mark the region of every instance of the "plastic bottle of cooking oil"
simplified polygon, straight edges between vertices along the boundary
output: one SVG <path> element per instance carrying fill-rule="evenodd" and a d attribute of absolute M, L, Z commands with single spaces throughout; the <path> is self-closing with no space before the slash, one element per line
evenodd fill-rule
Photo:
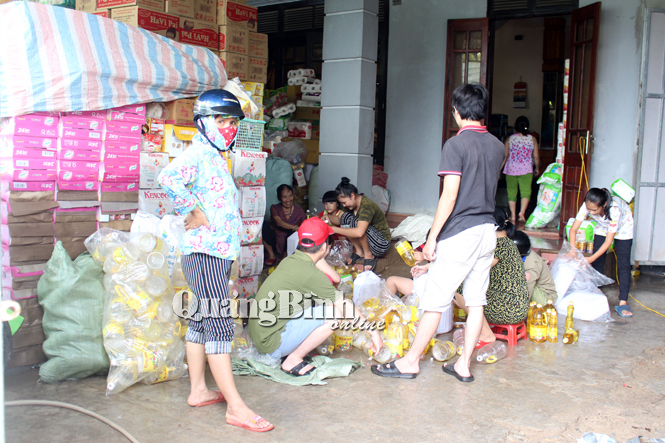
<path fill-rule="evenodd" d="M 391 359 L 391 352 L 388 347 L 384 345 L 379 352 L 375 354 L 373 350 L 371 349 L 373 345 L 372 340 L 367 340 L 363 345 L 363 352 L 369 357 L 373 359 L 377 362 L 381 364 L 386 363 Z"/>
<path fill-rule="evenodd" d="M 407 331 L 405 326 L 399 321 L 395 321 L 386 329 L 386 346 L 389 348 L 392 358 L 402 357 L 404 354 L 403 348 L 404 340 L 407 335 Z"/>
<path fill-rule="evenodd" d="M 465 339 L 465 328 L 458 328 L 460 329 L 456 329 L 453 335 L 453 342 L 456 347 L 456 351 L 459 356 L 460 354 L 461 356 L 464 345 Z"/>
<path fill-rule="evenodd" d="M 531 332 L 530 332 L 533 319 L 533 313 L 535 309 L 536 305 L 536 302 L 531 302 L 529 306 L 528 314 L 526 324 L 526 329 L 527 337 L 531 338 Z"/>
<path fill-rule="evenodd" d="M 339 329 L 335 331 L 334 338 L 335 350 L 339 352 L 346 352 L 351 350 L 352 346 L 353 338 L 353 332 L 349 329 Z"/>
<path fill-rule="evenodd" d="M 478 350 L 477 360 L 478 362 L 490 364 L 495 362 L 500 359 L 504 358 L 507 354 L 507 348 L 505 343 L 498 341 L 498 340 L 485 346 Z"/>
<path fill-rule="evenodd" d="M 565 323 L 565 331 L 568 331 L 569 329 L 573 329 L 573 320 L 574 306 L 572 301 L 570 301 L 567 310 L 567 315 Z"/>
<path fill-rule="evenodd" d="M 572 344 L 576 343 L 579 337 L 579 330 L 570 328 L 566 330 L 563 337 L 563 343 L 566 344 Z"/>
<path fill-rule="evenodd" d="M 417 264 L 414 253 L 413 249 L 409 242 L 404 239 L 396 244 L 396 249 L 407 265 L 412 267 Z"/>
<path fill-rule="evenodd" d="M 548 300 L 544 308 L 546 314 L 547 320 L 547 341 L 553 343 L 557 343 L 558 329 L 558 317 L 556 308 L 553 304 L 552 300 Z"/>
<path fill-rule="evenodd" d="M 435 360 L 442 362 L 447 360 L 453 357 L 456 353 L 456 348 L 453 342 L 447 341 L 437 341 L 432 348 L 432 355 Z"/>
<path fill-rule="evenodd" d="M 542 343 L 547 341 L 547 318 L 544 312 L 543 308 L 541 304 L 537 304 L 533 317 L 533 321 L 531 329 L 531 334 L 532 340 L 536 343 Z"/>
<path fill-rule="evenodd" d="M 321 344 L 315 349 L 316 352 L 321 355 L 328 355 L 333 353 L 335 347 L 333 341 L 331 337 L 329 337 Z"/>

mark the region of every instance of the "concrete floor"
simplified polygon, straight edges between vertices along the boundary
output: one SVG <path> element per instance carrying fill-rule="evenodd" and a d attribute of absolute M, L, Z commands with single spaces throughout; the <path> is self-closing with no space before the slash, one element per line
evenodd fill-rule
<path fill-rule="evenodd" d="M 143 443 L 223 441 L 228 442 L 268 441 L 290 442 L 295 441 L 337 442 L 343 439 L 348 441 L 479 442 L 572 442 L 588 431 L 609 434 L 621 442 L 637 436 L 665 438 L 665 319 L 640 307 L 631 300 L 635 318 L 623 320 L 614 314 L 615 322 L 605 323 L 575 322 L 580 331 L 580 340 L 576 345 L 536 344 L 521 340 L 505 359 L 488 366 L 472 365 L 475 383 L 463 384 L 442 372 L 439 364 L 426 360 L 416 380 L 390 380 L 374 376 L 366 366 L 344 379 L 333 379 L 325 386 L 291 387 L 256 377 L 236 377 L 236 383 L 247 404 L 275 424 L 275 430 L 266 434 L 256 434 L 226 425 L 224 420 L 225 404 L 196 409 L 187 407 L 188 380 L 184 379 L 153 386 L 137 385 L 114 397 L 105 397 L 105 378 L 97 377 L 51 385 L 38 384 L 38 369 L 10 373 L 5 377 L 6 400 L 41 399 L 72 403 L 102 414 L 125 428 Z M 102 423 L 72 411 L 45 407 L 12 407 L 6 409 L 7 442 L 123 442 L 124 438 Z M 643 276 L 634 282 L 631 294 L 646 305 L 665 314 L 665 284 L 662 277 Z M 617 286 L 604 287 L 612 306 L 617 302 Z M 357 350 L 344 357 L 367 361 Z"/>

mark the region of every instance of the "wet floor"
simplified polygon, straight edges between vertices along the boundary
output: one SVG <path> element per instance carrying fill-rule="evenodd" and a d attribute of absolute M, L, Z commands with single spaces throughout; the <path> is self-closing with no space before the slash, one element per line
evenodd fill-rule
<path fill-rule="evenodd" d="M 76 404 L 105 416 L 124 427 L 142 443 L 223 441 L 228 442 L 268 441 L 290 442 L 295 441 L 335 442 L 341 441 L 482 442 L 517 442 L 574 441 L 588 431 L 609 434 L 621 442 L 637 436 L 665 438 L 665 319 L 640 307 L 631 299 L 635 318 L 623 319 L 613 313 L 613 323 L 575 322 L 581 336 L 577 345 L 537 344 L 522 340 L 510 349 L 507 357 L 492 365 L 471 365 L 476 381 L 470 384 L 461 383 L 441 371 L 441 364 L 426 359 L 422 364 L 420 374 L 416 380 L 394 380 L 377 377 L 366 366 L 346 378 L 330 380 L 326 386 L 293 387 L 254 377 L 236 377 L 236 383 L 247 404 L 275 424 L 275 430 L 266 434 L 256 434 L 225 425 L 225 404 L 196 409 L 187 406 L 188 380 L 184 379 L 152 386 L 137 385 L 113 397 L 105 397 L 105 377 L 95 377 L 52 385 L 38 384 L 38 369 L 14 371 L 5 377 L 6 400 L 33 399 L 53 400 Z M 6 440 L 13 443 L 70 442 L 121 442 L 125 439 L 103 423 L 68 410 L 42 407 L 13 407 L 6 410 Z M 644 276 L 633 282 L 632 295 L 651 308 L 665 314 L 665 284 L 662 277 Z M 618 291 L 614 285 L 604 289 L 612 306 L 616 304 Z M 368 363 L 357 350 L 343 356 Z M 560 318 L 560 337 L 564 319 Z"/>

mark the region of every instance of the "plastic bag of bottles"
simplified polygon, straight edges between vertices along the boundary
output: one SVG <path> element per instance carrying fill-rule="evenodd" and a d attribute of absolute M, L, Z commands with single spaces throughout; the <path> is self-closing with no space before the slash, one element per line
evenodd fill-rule
<path fill-rule="evenodd" d="M 351 243 L 347 240 L 336 240 L 333 245 L 326 259 L 329 265 L 333 267 L 346 267 L 353 253 L 353 247 Z"/>
<path fill-rule="evenodd" d="M 409 319 L 400 319 L 407 323 L 411 321 L 411 316 L 417 317 L 417 308 L 414 313 L 398 298 L 387 289 L 383 281 L 381 281 L 380 288 L 376 295 L 365 300 L 360 305 L 356 304 L 366 319 L 370 322 L 384 320 L 390 315 L 399 315 L 400 317 L 408 311 L 409 315 Z M 386 320 L 386 328 L 390 322 Z"/>
<path fill-rule="evenodd" d="M 279 366 L 281 363 L 281 359 L 273 357 L 271 354 L 261 354 L 254 346 L 246 328 L 243 329 L 242 322 L 237 319 L 234 322 L 234 340 L 232 344 L 232 358 L 237 358 L 243 360 L 247 360 L 251 359 L 258 362 L 274 368 Z"/>
<path fill-rule="evenodd" d="M 86 240 L 85 244 L 97 263 L 104 268 L 105 305 L 103 319 L 103 332 L 104 346 L 109 356 L 111 366 L 107 380 L 107 395 L 119 393 L 136 382 L 153 383 L 180 378 L 186 371 L 184 336 L 186 328 L 173 311 L 174 290 L 168 273 L 167 256 L 169 248 L 161 239 L 149 233 L 128 234 L 103 227 Z"/>

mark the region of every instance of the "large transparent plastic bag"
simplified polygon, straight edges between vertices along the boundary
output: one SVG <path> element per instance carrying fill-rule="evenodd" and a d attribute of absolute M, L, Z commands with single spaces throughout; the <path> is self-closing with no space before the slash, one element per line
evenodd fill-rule
<path fill-rule="evenodd" d="M 85 243 L 90 252 L 98 255 L 97 263 L 104 267 L 105 302 L 103 320 L 103 334 L 104 346 L 110 360 L 110 368 L 107 380 L 107 395 L 119 393 L 136 382 L 153 383 L 180 378 L 186 371 L 188 366 L 184 363 L 185 349 L 183 339 L 186 329 L 183 322 L 176 316 L 173 307 L 174 291 L 169 274 L 167 258 L 170 248 L 161 238 L 146 232 L 128 234 L 104 228 L 87 239 Z"/>
<path fill-rule="evenodd" d="M 278 143 L 273 150 L 273 156 L 283 158 L 285 159 L 294 166 L 303 168 L 304 166 L 307 155 L 307 146 L 299 139 L 295 139 L 290 141 Z"/>
<path fill-rule="evenodd" d="M 597 287 L 614 283 L 613 280 L 598 272 L 588 263 L 583 253 L 576 249 L 568 242 L 564 241 L 557 257 L 550 266 L 550 270 L 555 283 L 558 299 L 555 305 L 559 313 L 565 315 L 570 301 L 573 301 L 575 307 L 574 318 L 589 321 L 612 321 L 607 298 Z"/>
<path fill-rule="evenodd" d="M 390 311 L 401 312 L 405 307 L 405 303 L 387 289 L 383 280 L 371 271 L 366 271 L 358 275 L 354 283 L 354 289 L 353 302 L 369 322 L 384 320 Z"/>
<path fill-rule="evenodd" d="M 327 263 L 333 267 L 346 267 L 353 253 L 353 247 L 351 243 L 347 240 L 336 240 L 331 248 L 330 252 L 326 258 Z"/>

